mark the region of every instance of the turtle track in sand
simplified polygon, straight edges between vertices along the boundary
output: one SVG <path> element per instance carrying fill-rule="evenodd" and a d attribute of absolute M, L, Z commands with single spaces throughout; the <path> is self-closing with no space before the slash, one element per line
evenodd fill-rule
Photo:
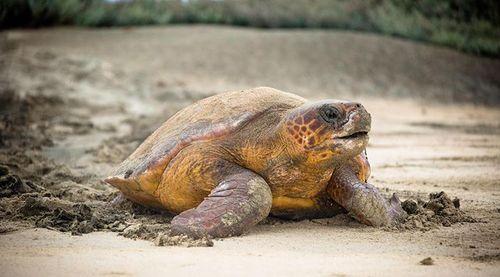
<path fill-rule="evenodd" d="M 115 129 L 96 125 L 90 120 L 88 115 L 70 107 L 78 107 L 92 111 L 99 108 L 82 99 L 67 97 L 62 98 L 64 94 L 54 95 L 60 91 L 68 88 L 66 84 L 57 80 L 49 80 L 50 86 L 44 87 L 36 83 L 38 93 L 29 93 L 33 86 L 24 87 L 19 85 L 10 73 L 2 81 L 0 97 L 0 233 L 6 233 L 21 229 L 39 227 L 79 235 L 96 231 L 110 231 L 117 232 L 125 237 L 151 240 L 161 245 L 212 246 L 211 240 L 194 240 L 180 236 L 169 236 L 169 222 L 173 216 L 157 211 L 152 211 L 128 202 L 123 205 L 110 205 L 111 201 L 116 197 L 117 192 L 101 181 L 100 177 L 92 172 L 77 170 L 69 164 L 48 157 L 51 148 L 58 148 L 57 144 L 69 138 L 82 137 L 96 132 L 114 134 Z M 102 139 L 97 146 L 83 149 L 94 163 L 114 163 L 130 152 L 136 144 L 145 137 L 136 130 L 144 130 L 142 122 L 147 121 L 149 125 L 153 120 L 141 118 L 134 123 L 134 129 L 124 137 L 113 137 L 116 143 L 110 143 L 110 140 Z M 24 56 L 20 62 L 17 57 L 8 57 L 26 70 L 42 59 L 59 60 L 59 63 L 79 62 L 79 59 L 60 59 L 49 52 L 37 52 Z M 46 62 L 49 74 L 56 69 Z M 23 91 L 29 92 L 22 97 Z"/>

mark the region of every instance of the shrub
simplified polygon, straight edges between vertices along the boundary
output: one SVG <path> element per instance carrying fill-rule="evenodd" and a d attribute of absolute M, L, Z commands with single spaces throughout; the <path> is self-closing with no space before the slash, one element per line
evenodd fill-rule
<path fill-rule="evenodd" d="M 70 24 L 95 27 L 104 26 L 122 26 L 156 24 L 189 23 L 225 24 L 266 28 L 335 28 L 374 32 L 416 40 L 425 41 L 458 49 L 469 53 L 494 56 L 500 56 L 500 1 L 494 0 L 333 0 L 248 0 L 230 1 L 196 0 L 185 1 L 175 0 L 125 0 L 112 2 L 101 0 L 1 0 L 0 5 L 0 28 L 25 27 Z"/>

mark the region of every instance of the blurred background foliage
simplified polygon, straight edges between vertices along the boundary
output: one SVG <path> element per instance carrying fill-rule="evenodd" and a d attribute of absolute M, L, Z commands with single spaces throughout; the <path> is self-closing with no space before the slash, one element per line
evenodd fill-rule
<path fill-rule="evenodd" d="M 0 0 L 0 29 L 22 27 L 36 27 L 56 25 L 73 25 L 95 27 L 192 23 L 221 24 L 267 28 L 332 28 L 372 32 L 443 45 L 473 54 L 500 57 L 500 0 L 315 0 L 241 0 L 237 1 L 207 0 L 31 0 Z"/>

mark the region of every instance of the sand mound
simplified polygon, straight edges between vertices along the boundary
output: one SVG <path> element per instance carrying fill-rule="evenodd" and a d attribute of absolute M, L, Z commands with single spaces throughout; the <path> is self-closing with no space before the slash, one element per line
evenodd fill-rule
<path fill-rule="evenodd" d="M 463 222 L 475 222 L 477 221 L 460 209 L 460 199 L 455 197 L 453 200 L 444 192 L 443 191 L 436 193 L 430 193 L 428 202 L 420 199 L 408 199 L 402 202 L 402 206 L 409 216 L 405 221 L 390 228 L 395 228 L 401 230 L 420 230 L 425 231 L 442 226 L 449 227 L 453 224 Z"/>

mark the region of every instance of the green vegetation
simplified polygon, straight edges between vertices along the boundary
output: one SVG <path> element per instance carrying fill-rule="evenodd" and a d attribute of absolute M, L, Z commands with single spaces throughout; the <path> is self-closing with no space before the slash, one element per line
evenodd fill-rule
<path fill-rule="evenodd" d="M 0 5 L 0 28 L 25 27 L 34 27 L 52 25 L 75 25 L 96 27 L 186 23 L 224 24 L 265 28 L 335 28 L 373 32 L 444 45 L 469 53 L 500 57 L 500 1 L 496 0 L 309 0 L 249 0 L 231 1 L 195 0 L 185 1 L 137 0 L 121 1 L 112 3 L 99 0 L 1 0 Z"/>

